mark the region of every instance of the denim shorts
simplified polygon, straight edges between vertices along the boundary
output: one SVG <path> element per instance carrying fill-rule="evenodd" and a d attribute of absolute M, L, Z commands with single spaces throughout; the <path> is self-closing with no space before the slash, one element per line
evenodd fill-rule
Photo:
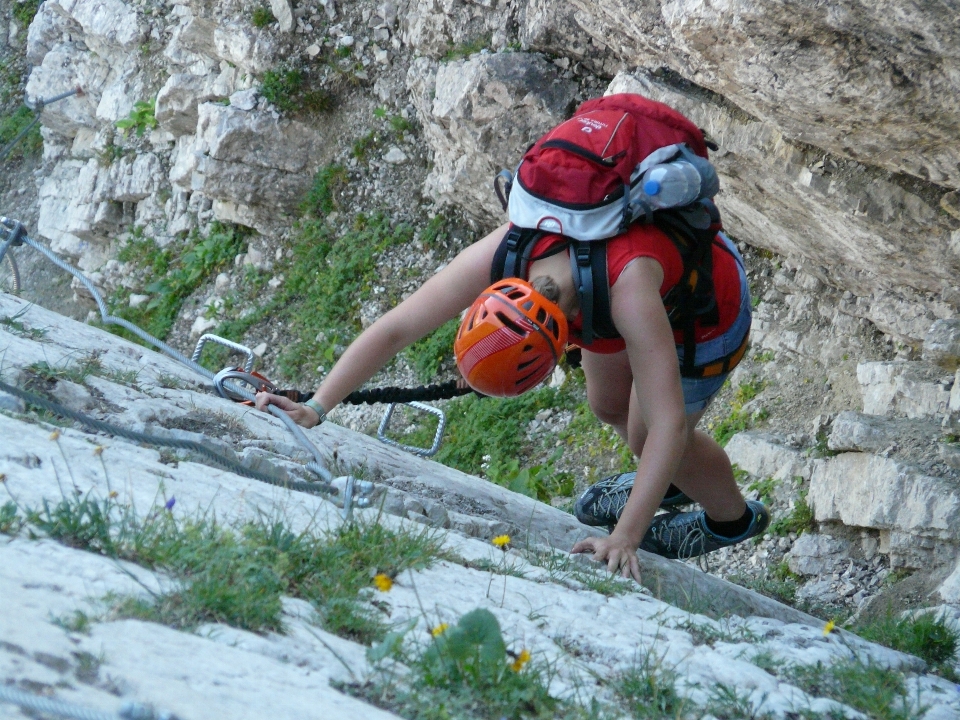
<path fill-rule="evenodd" d="M 697 345 L 696 354 L 696 365 L 703 365 L 727 356 L 739 348 L 750 329 L 752 314 L 751 298 L 742 257 L 733 242 L 724 234 L 720 233 L 726 245 L 737 260 L 741 290 L 741 303 L 738 317 L 727 331 L 722 335 Z M 681 378 L 686 414 L 690 415 L 702 411 L 720 390 L 730 373 L 704 378 Z M 678 358 L 682 364 L 684 354 L 682 346 L 677 346 Z"/>

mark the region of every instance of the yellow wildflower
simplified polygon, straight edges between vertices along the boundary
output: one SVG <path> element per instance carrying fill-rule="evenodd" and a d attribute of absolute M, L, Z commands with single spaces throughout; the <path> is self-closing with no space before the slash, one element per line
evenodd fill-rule
<path fill-rule="evenodd" d="M 60 430 L 58 429 L 53 432 L 48 438 L 52 441 L 56 441 L 59 439 L 60 435 Z"/>
<path fill-rule="evenodd" d="M 4 473 L 0 473 L 0 483 L 2 483 L 6 481 L 6 476 Z"/>
<path fill-rule="evenodd" d="M 523 667 L 531 658 L 531 654 L 528 649 L 524 648 L 516 657 L 510 666 L 513 671 L 519 672 Z"/>
<path fill-rule="evenodd" d="M 504 534 L 494 537 L 491 541 L 493 545 L 497 547 L 502 549 L 510 543 L 511 539 L 509 535 Z"/>
<path fill-rule="evenodd" d="M 835 628 L 835 623 L 832 619 L 825 624 L 823 631 L 823 636 L 827 636 L 832 633 Z"/>
<path fill-rule="evenodd" d="M 94 456 L 100 456 L 105 448 L 102 446 L 96 446 L 93 451 Z"/>
<path fill-rule="evenodd" d="M 381 573 L 374 576 L 373 581 L 378 590 L 382 592 L 387 592 L 393 587 L 393 580 L 388 575 Z"/>
<path fill-rule="evenodd" d="M 450 626 L 446 623 L 441 623 L 435 627 L 431 629 L 431 633 L 433 637 L 437 637 L 445 632 Z"/>
<path fill-rule="evenodd" d="M 114 498 L 118 497 L 118 492 L 116 491 L 111 491 L 108 493 L 108 497 L 110 498 Z"/>

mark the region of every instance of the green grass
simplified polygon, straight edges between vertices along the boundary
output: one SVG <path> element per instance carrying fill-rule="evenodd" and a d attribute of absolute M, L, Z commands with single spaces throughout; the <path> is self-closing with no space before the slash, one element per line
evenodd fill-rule
<path fill-rule="evenodd" d="M 441 539 L 429 528 L 390 530 L 375 522 L 347 523 L 326 532 L 313 527 L 296 533 L 281 519 L 260 518 L 228 528 L 209 516 L 179 518 L 161 505 L 142 518 L 132 509 L 113 500 L 71 495 L 55 504 L 45 500 L 39 508 L 25 510 L 23 523 L 31 535 L 50 537 L 69 546 L 161 570 L 175 581 L 162 591 L 148 596 L 111 598 L 114 616 L 139 618 L 188 629 L 206 622 L 218 622 L 258 632 L 282 630 L 281 594 L 301 598 L 313 604 L 323 628 L 366 644 L 384 636 L 388 628 L 387 620 L 369 601 L 374 593 L 370 579 L 379 572 L 392 577 L 405 570 L 428 567 L 441 552 Z M 0 514 L 11 526 L 18 516 L 6 505 Z"/>
<path fill-rule="evenodd" d="M 763 389 L 765 385 L 764 381 L 754 378 L 741 383 L 736 390 L 730 404 L 731 409 L 729 414 L 724 418 L 709 426 L 715 439 L 723 448 L 733 436 L 750 428 L 767 417 L 767 411 L 761 409 L 751 413 L 744 410 L 743 406 L 756 397 Z"/>
<path fill-rule="evenodd" d="M 674 671 L 663 666 L 662 661 L 656 658 L 652 651 L 647 651 L 635 665 L 612 680 L 610 685 L 620 706 L 633 718 L 640 720 L 658 720 L 682 717 L 690 704 L 678 695 L 675 688 L 676 676 Z"/>
<path fill-rule="evenodd" d="M 453 344 L 460 325 L 459 319 L 453 319 L 442 326 L 426 337 L 411 346 L 404 352 L 413 366 L 421 383 L 435 382 L 439 371 L 445 360 L 449 364 L 453 357 Z"/>
<path fill-rule="evenodd" d="M 11 333 L 21 337 L 39 341 L 44 339 L 47 333 L 46 329 L 28 327 L 20 318 L 26 313 L 27 307 L 12 316 L 6 316 L 0 317 L 0 325 L 4 326 Z"/>
<path fill-rule="evenodd" d="M 258 28 L 263 28 L 277 20 L 269 8 L 261 5 L 253 9 L 251 16 L 251 21 L 254 26 Z"/>
<path fill-rule="evenodd" d="M 336 210 L 340 210 L 339 195 L 348 183 L 348 176 L 345 168 L 337 164 L 332 164 L 319 169 L 315 175 L 311 188 L 300 205 L 301 213 L 310 218 L 321 218 Z"/>
<path fill-rule="evenodd" d="M 6 147 L 19 133 L 30 125 L 35 120 L 35 113 L 25 106 L 21 106 L 9 115 L 0 117 L 0 147 Z M 14 159 L 38 156 L 42 150 L 43 144 L 39 122 L 27 132 L 11 150 L 6 159 Z"/>
<path fill-rule="evenodd" d="M 542 409 L 568 407 L 572 404 L 569 395 L 553 388 L 541 388 L 513 398 L 480 398 L 474 395 L 468 395 L 451 401 L 446 407 L 447 419 L 446 439 L 435 459 L 470 474 L 481 474 L 489 466 L 496 475 L 497 469 L 510 469 L 514 461 L 523 462 L 527 426 Z M 413 444 L 429 440 L 430 431 L 418 436 Z"/>
<path fill-rule="evenodd" d="M 468 57 L 488 47 L 491 41 L 491 37 L 488 33 L 467 42 L 452 47 L 446 52 L 442 58 L 442 62 L 449 62 Z"/>
<path fill-rule="evenodd" d="M 861 637 L 888 647 L 920 657 L 941 674 L 953 675 L 953 664 L 957 658 L 959 635 L 941 618 L 932 613 L 925 613 L 916 617 L 898 617 L 892 611 L 873 621 L 856 625 L 851 630 Z"/>
<path fill-rule="evenodd" d="M 16 504 L 11 501 L 6 501 L 0 508 L 0 534 L 9 535 L 13 535 L 17 534 L 22 526 L 22 519 L 19 514 Z M 0 479 L 5 479 L 1 473 Z"/>
<path fill-rule="evenodd" d="M 379 260 L 388 248 L 409 243 L 413 230 L 407 225 L 391 226 L 390 219 L 383 215 L 369 217 L 358 214 L 351 229 L 342 235 L 321 221 L 302 221 L 293 246 L 293 256 L 289 265 L 284 267 L 286 281 L 274 298 L 272 317 L 298 330 L 278 355 L 277 365 L 287 378 L 298 378 L 312 373 L 319 362 L 331 366 L 345 346 L 360 332 L 359 309 L 379 280 Z"/>
<path fill-rule="evenodd" d="M 799 535 L 805 531 L 814 529 L 816 525 L 813 511 L 806 499 L 808 490 L 800 490 L 795 502 L 794 507 L 789 515 L 776 519 L 770 526 L 769 532 L 778 536 L 786 536 L 793 532 Z"/>
<path fill-rule="evenodd" d="M 537 547 L 521 548 L 521 553 L 528 562 L 544 569 L 548 572 L 552 581 L 560 583 L 574 581 L 583 584 L 586 588 L 609 597 L 627 594 L 636 592 L 637 588 L 633 581 L 624 579 L 617 575 L 607 572 L 603 564 L 585 564 L 576 560 L 568 553 Z"/>
<path fill-rule="evenodd" d="M 194 233 L 181 247 L 169 246 L 161 249 L 153 239 L 135 235 L 118 253 L 118 260 L 132 264 L 134 272 L 141 282 L 137 291 L 151 296 L 150 300 L 136 308 L 131 308 L 128 302 L 131 290 L 123 287 L 109 299 L 111 313 L 136 324 L 153 336 L 164 339 L 174 324 L 186 299 L 205 281 L 231 263 L 237 254 L 245 251 L 248 238 L 253 231 L 242 227 L 213 223 L 206 238 Z M 130 333 L 112 324 L 108 329 L 135 342 L 143 342 Z"/>
<path fill-rule="evenodd" d="M 12 14 L 15 20 L 24 28 L 28 27 L 32 22 L 37 13 L 42 0 L 17 0 L 13 3 Z"/>
<path fill-rule="evenodd" d="M 875 720 L 908 720 L 922 716 L 925 710 L 906 697 L 905 679 L 903 673 L 875 664 L 849 659 L 828 666 L 818 663 L 813 666 L 795 666 L 784 669 L 780 674 L 781 679 L 796 685 L 815 697 L 827 697 L 855 708 Z"/>
<path fill-rule="evenodd" d="M 61 380 L 65 380 L 79 384 L 83 384 L 87 377 L 91 375 L 101 375 L 104 371 L 103 365 L 96 354 L 90 354 L 78 358 L 75 362 L 57 367 L 52 366 L 45 361 L 34 363 L 24 368 L 27 372 L 37 378 L 50 382 Z"/>
<path fill-rule="evenodd" d="M 266 71 L 261 79 L 260 90 L 261 95 L 282 113 L 299 115 L 328 112 L 334 108 L 334 97 L 322 88 L 311 88 L 302 69 L 282 67 L 278 69 Z"/>

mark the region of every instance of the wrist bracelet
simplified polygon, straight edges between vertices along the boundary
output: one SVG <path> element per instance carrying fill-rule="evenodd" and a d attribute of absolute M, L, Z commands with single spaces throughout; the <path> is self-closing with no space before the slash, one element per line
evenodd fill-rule
<path fill-rule="evenodd" d="M 322 424 L 326 419 L 327 414 L 323 407 L 315 400 L 311 398 L 304 402 L 303 405 L 316 412 L 319 418 L 317 425 Z"/>

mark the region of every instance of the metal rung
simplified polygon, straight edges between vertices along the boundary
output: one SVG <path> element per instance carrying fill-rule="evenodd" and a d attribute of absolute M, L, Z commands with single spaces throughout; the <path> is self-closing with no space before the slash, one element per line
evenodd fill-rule
<path fill-rule="evenodd" d="M 422 457 L 430 457 L 436 454 L 440 447 L 445 427 L 445 414 L 441 409 L 416 401 L 402 404 L 435 415 L 439 418 L 439 422 L 432 446 L 428 448 L 422 448 L 403 444 L 389 438 L 385 434 L 398 403 L 392 403 L 388 407 L 377 431 L 377 437 L 384 443 Z"/>
<path fill-rule="evenodd" d="M 204 334 L 198 341 L 191 360 L 198 365 L 205 343 L 210 342 L 221 345 L 236 352 L 241 353 L 246 355 L 246 361 L 244 365 L 244 371 L 248 373 L 252 370 L 255 360 L 255 356 L 252 350 L 245 346 L 213 334 Z"/>

